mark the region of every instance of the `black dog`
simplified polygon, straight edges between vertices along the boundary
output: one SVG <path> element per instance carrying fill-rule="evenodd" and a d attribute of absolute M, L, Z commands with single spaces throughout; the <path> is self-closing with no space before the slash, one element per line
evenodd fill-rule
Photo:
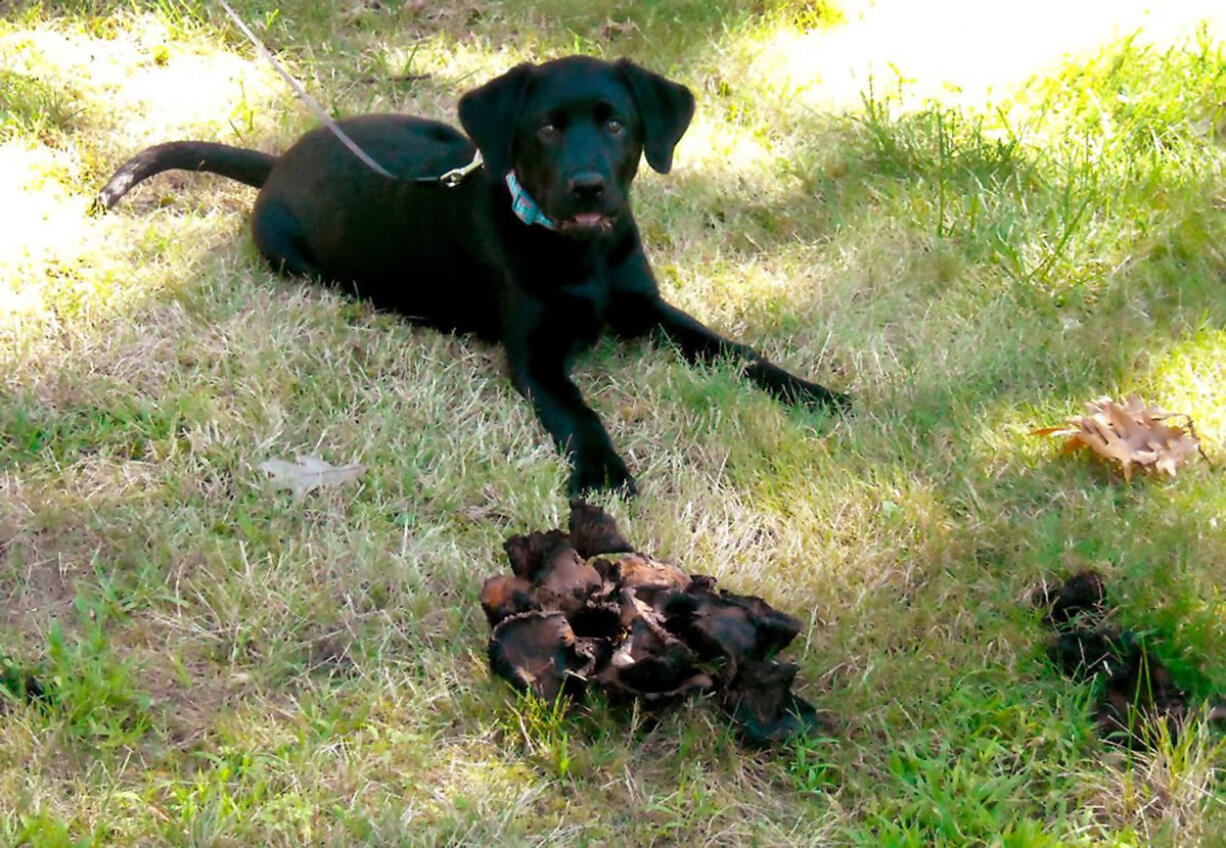
<path fill-rule="evenodd" d="M 658 173 L 670 171 L 674 147 L 690 123 L 694 104 L 688 89 L 624 60 L 613 63 L 573 56 L 537 65 L 523 64 L 461 97 L 459 119 L 472 140 L 445 124 L 407 116 L 373 115 L 341 121 L 344 132 L 395 178 L 383 177 L 364 164 L 327 129 L 311 131 L 280 156 L 204 142 L 175 142 L 149 148 L 123 164 L 100 194 L 98 206 L 108 209 L 139 181 L 168 168 L 212 171 L 260 188 L 252 228 L 258 249 L 276 269 L 345 285 L 378 307 L 443 330 L 469 332 L 504 344 L 514 386 L 531 401 L 541 421 L 573 465 L 570 492 L 606 487 L 635 492 L 634 482 L 603 426 L 567 374 L 574 356 L 595 341 L 605 326 L 624 339 L 650 334 L 672 341 L 690 363 L 730 355 L 744 361 L 743 374 L 781 400 L 812 405 L 846 405 L 847 398 L 785 372 L 746 346 L 724 339 L 660 298 L 632 216 L 628 193 L 642 155 Z M 450 188 L 437 177 L 472 161 L 478 149 L 485 163 Z"/>

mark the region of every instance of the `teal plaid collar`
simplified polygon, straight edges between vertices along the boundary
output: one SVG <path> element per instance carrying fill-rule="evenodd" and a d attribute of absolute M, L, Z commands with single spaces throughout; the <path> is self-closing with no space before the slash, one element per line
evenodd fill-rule
<path fill-rule="evenodd" d="M 536 203 L 524 189 L 516 178 L 513 171 L 506 173 L 506 184 L 511 194 L 513 211 L 520 220 L 527 225 L 538 224 L 550 230 L 554 230 L 555 226 L 544 214 Z"/>

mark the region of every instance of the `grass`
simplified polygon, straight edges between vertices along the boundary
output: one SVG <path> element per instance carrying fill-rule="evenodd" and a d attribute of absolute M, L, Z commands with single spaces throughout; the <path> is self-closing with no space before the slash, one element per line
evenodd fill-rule
<path fill-rule="evenodd" d="M 52 683 L 56 695 L 44 706 L 9 705 L 0 720 L 0 843 L 38 845 L 460 844 L 1219 845 L 1226 819 L 1222 736 L 1201 723 L 1143 756 L 1104 747 L 1092 729 L 1093 686 L 1062 681 L 1043 659 L 1044 628 L 1026 602 L 1032 585 L 1089 566 L 1105 572 L 1121 624 L 1143 630 L 1195 699 L 1214 697 L 1226 681 L 1226 605 L 1220 585 L 1226 488 L 1218 468 L 1195 463 L 1175 478 L 1132 481 L 1028 435 L 1098 395 L 1134 393 L 1191 416 L 1216 462 L 1226 435 L 1226 175 L 1226 52 L 1219 29 L 1158 42 L 1126 34 L 976 104 L 882 75 L 837 109 L 829 80 L 779 73 L 781 44 L 814 51 L 858 25 L 855 9 L 800 2 L 330 4 L 245 0 L 237 5 L 317 97 L 341 114 L 393 108 L 451 120 L 459 93 L 518 61 L 572 52 L 632 56 L 692 87 L 700 107 L 671 176 L 643 175 L 636 210 L 662 288 L 672 301 L 797 371 L 855 395 L 856 413 L 843 421 L 783 408 L 721 368 L 689 370 L 668 351 L 601 344 L 577 375 L 639 479 L 642 496 L 610 505 L 632 541 L 737 590 L 763 595 L 808 624 L 795 648 L 803 694 L 832 715 L 835 732 L 762 754 L 744 750 L 716 711 L 699 702 L 656 716 L 597 699 L 569 707 L 521 700 L 487 673 L 477 587 L 502 567 L 502 538 L 562 520 L 564 467 L 503 375 L 499 352 L 468 339 L 443 337 L 267 272 L 244 229 L 252 191 L 205 176 L 166 175 L 136 191 L 114 215 L 87 218 L 89 196 L 129 152 L 172 137 L 199 137 L 280 150 L 312 122 L 211 3 L 190 1 L 17 3 L 0 31 L 0 185 L 12 201 L 0 213 L 0 598 L 0 651 Z M 257 464 L 299 453 L 370 466 L 358 486 L 294 498 L 271 490 Z"/>

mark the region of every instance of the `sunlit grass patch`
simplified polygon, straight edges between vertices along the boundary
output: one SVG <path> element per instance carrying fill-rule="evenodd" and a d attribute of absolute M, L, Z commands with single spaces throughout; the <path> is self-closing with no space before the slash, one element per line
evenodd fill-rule
<path fill-rule="evenodd" d="M 695 700 L 658 717 L 598 698 L 562 709 L 522 701 L 486 672 L 478 585 L 501 562 L 504 537 L 564 520 L 563 464 L 505 378 L 497 348 L 433 333 L 265 270 L 245 230 L 253 191 L 209 176 L 161 174 L 102 219 L 84 213 L 111 168 L 140 147 L 181 136 L 280 150 L 314 121 L 211 2 L 146 5 L 86 1 L 22 6 L 0 26 L 0 192 L 15 200 L 0 210 L 0 552 L 0 650 L 56 679 L 59 701 L 0 714 L 0 842 L 20 843 L 455 844 L 1211 844 L 1225 821 L 1220 732 L 1202 724 L 1131 759 L 1100 744 L 1093 727 L 1094 684 L 1069 684 L 1050 668 L 1032 586 L 1088 566 L 1103 572 L 1120 624 L 1143 632 L 1196 701 L 1218 696 L 1225 676 L 1223 488 L 1217 467 L 1194 461 L 1174 479 L 1132 480 L 1029 434 L 1099 395 L 1132 393 L 1193 417 L 1211 459 L 1222 459 L 1225 60 L 1216 24 L 1195 35 L 1191 2 L 1142 15 L 1139 3 L 1001 11 L 1053 38 L 989 28 L 975 3 L 846 5 L 840 16 L 813 2 L 327 4 L 249 0 L 234 4 L 307 88 L 337 116 L 391 108 L 452 121 L 460 93 L 517 63 L 575 52 L 631 57 L 692 87 L 699 111 L 670 175 L 641 174 L 635 208 L 666 297 L 794 370 L 855 395 L 850 417 L 785 409 L 742 382 L 731 367 L 685 368 L 672 351 L 605 343 L 579 361 L 575 377 L 639 477 L 641 498 L 608 505 L 636 545 L 798 615 L 799 691 L 829 713 L 836 732 L 767 753 L 745 751 L 713 705 Z M 272 487 L 258 464 L 301 454 L 368 466 L 352 487 L 295 498 Z M 898 69 L 862 67 L 893 51 Z"/>
<path fill-rule="evenodd" d="M 60 136 L 73 128 L 74 113 L 71 96 L 59 91 L 38 78 L 6 69 L 0 76 L 0 132 L 3 136 L 18 135 L 32 136 L 41 140 L 54 142 Z"/>

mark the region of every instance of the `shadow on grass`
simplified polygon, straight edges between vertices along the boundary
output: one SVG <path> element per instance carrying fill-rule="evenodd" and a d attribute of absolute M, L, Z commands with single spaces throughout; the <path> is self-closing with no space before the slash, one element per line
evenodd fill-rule
<path fill-rule="evenodd" d="M 829 452 L 928 482 L 952 525 L 951 544 L 995 586 L 990 593 L 1009 606 L 1036 577 L 1104 563 L 1115 569 L 1127 617 L 1168 640 L 1163 657 L 1199 696 L 1226 673 L 1219 657 L 1223 636 L 1204 569 L 1226 551 L 1204 531 L 1220 499 L 1210 470 L 1193 466 L 1178 482 L 1199 494 L 1187 495 L 1160 481 L 1122 482 L 1115 473 L 1074 461 L 1029 459 L 1014 437 L 988 429 L 1055 423 L 1097 395 L 1138 393 L 1156 402 L 1187 387 L 1163 382 L 1162 363 L 1206 329 L 1226 326 L 1223 183 L 1212 162 L 1221 149 L 1221 110 L 1210 83 L 1226 74 L 1221 55 L 1191 50 L 1159 54 L 1124 45 L 1067 77 L 1093 78 L 1108 109 L 1099 139 L 1032 142 L 1033 127 L 1015 134 L 938 105 L 898 116 L 871 102 L 861 116 L 812 116 L 798 127 L 817 143 L 785 166 L 790 179 L 782 191 L 757 196 L 733 179 L 684 171 L 675 178 L 681 189 L 646 204 L 649 229 L 671 253 L 704 239 L 745 262 L 792 254 L 800 241 L 821 278 L 779 292 L 780 304 L 751 312 L 752 334 L 803 337 L 806 324 L 832 327 L 830 367 L 854 382 L 861 349 L 888 350 L 891 365 L 867 381 L 876 391 L 856 397 L 869 416 L 836 439 Z M 788 456 L 805 473 L 766 473 L 766 460 L 748 455 L 749 472 L 728 465 L 758 496 L 785 503 L 809 489 L 808 474 L 821 474 L 824 456 Z M 862 256 L 898 273 L 888 280 L 851 264 L 845 280 L 829 273 L 839 255 Z M 1043 93 L 1053 110 L 1070 108 L 1062 85 Z M 967 589 L 945 588 L 940 603 L 965 594 Z M 1176 126 L 1168 100 L 1183 103 Z"/>
<path fill-rule="evenodd" d="M 1209 163 L 1223 142 L 1215 127 L 1226 116 L 1210 82 L 1226 74 L 1226 60 L 1207 49 L 1158 53 L 1126 43 L 1083 69 L 1069 69 L 1066 77 L 1091 77 L 1111 107 L 1101 139 L 1051 140 L 1080 114 L 1055 116 L 1049 126 L 1018 129 L 934 104 L 918 112 L 892 114 L 888 103 L 867 100 L 863 115 L 807 116 L 794 131 L 814 141 L 779 166 L 789 177 L 787 189 L 762 196 L 734 182 L 700 173 L 682 174 L 657 214 L 663 220 L 688 214 L 711 234 L 724 233 L 720 249 L 747 259 L 789 250 L 798 242 L 813 246 L 810 256 L 819 266 L 841 253 L 887 260 L 899 274 L 889 281 L 825 279 L 821 285 L 837 292 L 832 309 L 848 308 L 866 295 L 898 298 L 894 321 L 910 388 L 925 394 L 926 365 L 945 358 L 941 352 L 907 347 L 907 320 L 925 323 L 927 331 L 946 323 L 958 363 L 935 388 L 964 403 L 1022 389 L 1039 397 L 1131 382 L 1147 351 L 1157 351 L 1203 324 L 1221 325 L 1226 309 L 1216 286 L 1226 275 L 1226 216 L 1222 215 L 1221 180 Z M 801 286 L 782 297 L 796 299 L 792 309 L 772 309 L 778 329 L 796 328 L 789 312 L 805 313 L 812 291 Z M 1072 111 L 1062 77 L 1040 91 L 1041 111 Z M 1181 101 L 1183 120 L 1173 127 L 1170 100 Z M 879 233 L 882 220 L 894 222 L 893 232 Z M 849 315 L 854 331 L 873 333 Z M 666 226 L 655 234 L 669 242 Z"/>

